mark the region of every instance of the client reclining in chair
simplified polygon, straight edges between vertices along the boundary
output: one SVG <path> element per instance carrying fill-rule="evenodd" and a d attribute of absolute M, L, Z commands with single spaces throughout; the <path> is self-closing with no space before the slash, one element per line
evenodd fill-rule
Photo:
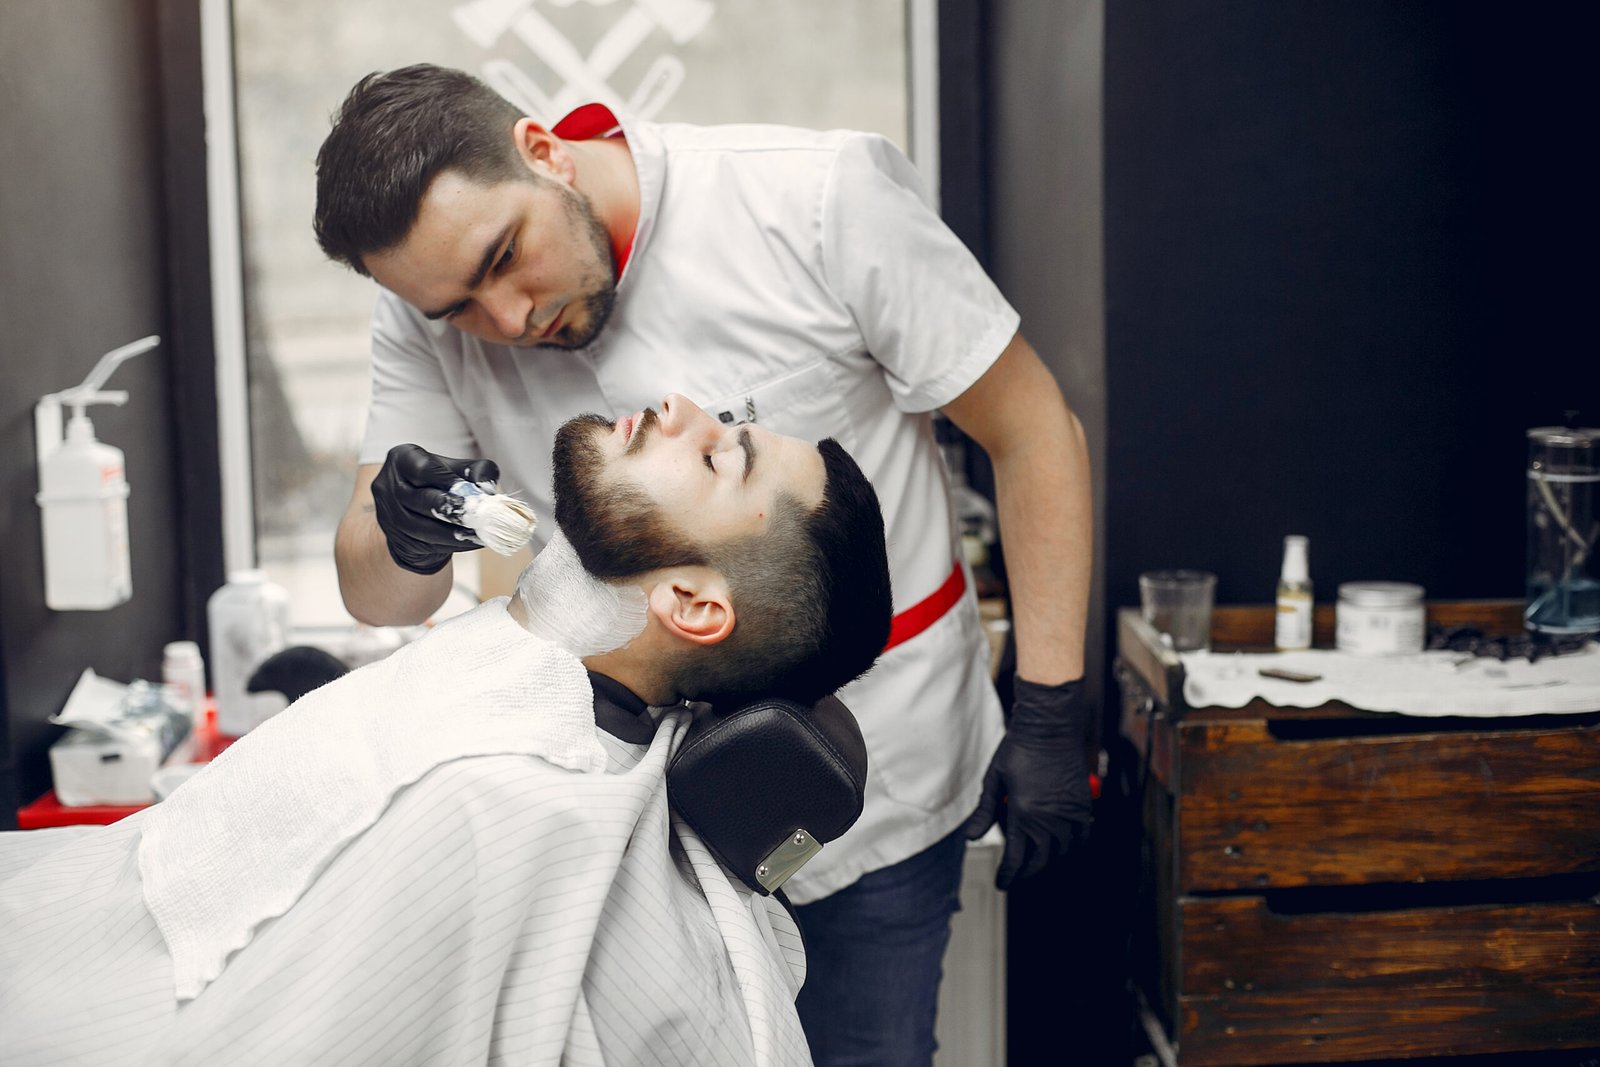
<path fill-rule="evenodd" d="M 660 409 L 614 422 L 585 415 L 563 426 L 554 449 L 558 531 L 520 579 L 516 595 L 482 604 L 387 658 L 313 691 L 242 739 L 162 803 L 109 827 L 0 833 L 0 1047 L 7 1065 L 75 1063 L 340 1064 L 482 1063 L 751 1065 L 810 1062 L 792 1001 L 805 971 L 798 933 L 780 903 L 716 861 L 720 853 L 668 807 L 668 761 L 692 725 L 685 699 L 713 699 L 720 710 L 766 694 L 812 703 L 868 669 L 887 638 L 891 606 L 881 513 L 871 486 L 835 442 L 814 445 L 749 426 L 724 427 L 682 397 L 669 396 Z"/>

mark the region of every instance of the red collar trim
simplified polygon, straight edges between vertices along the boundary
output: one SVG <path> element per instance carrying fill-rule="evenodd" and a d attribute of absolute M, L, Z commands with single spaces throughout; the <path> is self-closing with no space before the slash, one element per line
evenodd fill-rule
<path fill-rule="evenodd" d="M 585 140 L 622 134 L 621 125 L 607 106 L 600 103 L 588 103 L 578 107 L 556 123 L 550 130 L 557 136 L 569 140 Z"/>
<path fill-rule="evenodd" d="M 551 132 L 564 140 L 586 140 L 600 138 L 625 137 L 622 128 L 612 111 L 605 104 L 589 103 L 576 108 L 552 127 Z M 620 278 L 630 257 L 636 235 L 636 230 L 622 247 L 613 247 L 616 277 Z"/>

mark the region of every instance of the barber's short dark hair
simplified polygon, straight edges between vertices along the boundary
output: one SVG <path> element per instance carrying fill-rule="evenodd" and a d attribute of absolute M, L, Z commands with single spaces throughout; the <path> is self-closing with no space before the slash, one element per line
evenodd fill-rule
<path fill-rule="evenodd" d="M 400 245 L 415 222 L 423 195 L 440 172 L 451 169 L 482 185 L 533 178 L 516 149 L 513 128 L 524 113 L 480 80 L 455 69 L 419 64 L 387 72 L 374 72 L 361 79 L 348 93 L 316 158 L 317 196 L 313 228 L 324 254 L 367 276 L 364 258 Z"/>
<path fill-rule="evenodd" d="M 672 672 L 680 694 L 727 710 L 761 696 L 779 696 L 810 704 L 867 672 L 887 643 L 892 613 L 892 596 L 881 507 L 873 487 L 853 459 L 835 440 L 825 439 L 818 446 L 826 470 L 823 503 L 810 510 L 791 497 L 780 497 L 769 528 L 761 534 L 705 546 L 707 562 L 726 577 L 735 607 L 735 630 L 716 646 L 687 652 Z"/>

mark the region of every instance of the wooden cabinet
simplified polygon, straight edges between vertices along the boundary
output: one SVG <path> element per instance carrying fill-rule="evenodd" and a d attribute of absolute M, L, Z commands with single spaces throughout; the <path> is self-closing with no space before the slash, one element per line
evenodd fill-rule
<path fill-rule="evenodd" d="M 1425 718 L 1363 712 L 1338 703 L 1302 710 L 1254 702 L 1241 708 L 1189 708 L 1183 699 L 1183 666 L 1133 610 L 1117 619 L 1122 731 L 1139 760 L 1145 849 L 1133 963 L 1144 1000 L 1158 1017 L 1182 1067 L 1336 1062 L 1600 1046 L 1600 708 L 1591 714 L 1496 718 Z M 1213 631 L 1214 648 L 1270 648 L 1272 608 L 1218 608 Z M 1432 620 L 1508 632 L 1520 625 L 1519 604 L 1431 604 Z M 1318 609 L 1317 632 L 1322 645 L 1331 640 L 1332 609 Z"/>

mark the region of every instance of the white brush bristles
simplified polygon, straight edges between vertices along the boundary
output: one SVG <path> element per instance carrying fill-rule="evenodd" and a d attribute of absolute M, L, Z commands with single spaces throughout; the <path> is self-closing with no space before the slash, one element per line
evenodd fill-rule
<path fill-rule="evenodd" d="M 531 540 L 536 524 L 535 514 L 528 504 L 512 496 L 489 491 L 464 479 L 452 486 L 450 492 L 464 501 L 460 517 L 457 521 L 473 530 L 480 542 L 500 555 L 509 556 L 528 544 Z"/>

